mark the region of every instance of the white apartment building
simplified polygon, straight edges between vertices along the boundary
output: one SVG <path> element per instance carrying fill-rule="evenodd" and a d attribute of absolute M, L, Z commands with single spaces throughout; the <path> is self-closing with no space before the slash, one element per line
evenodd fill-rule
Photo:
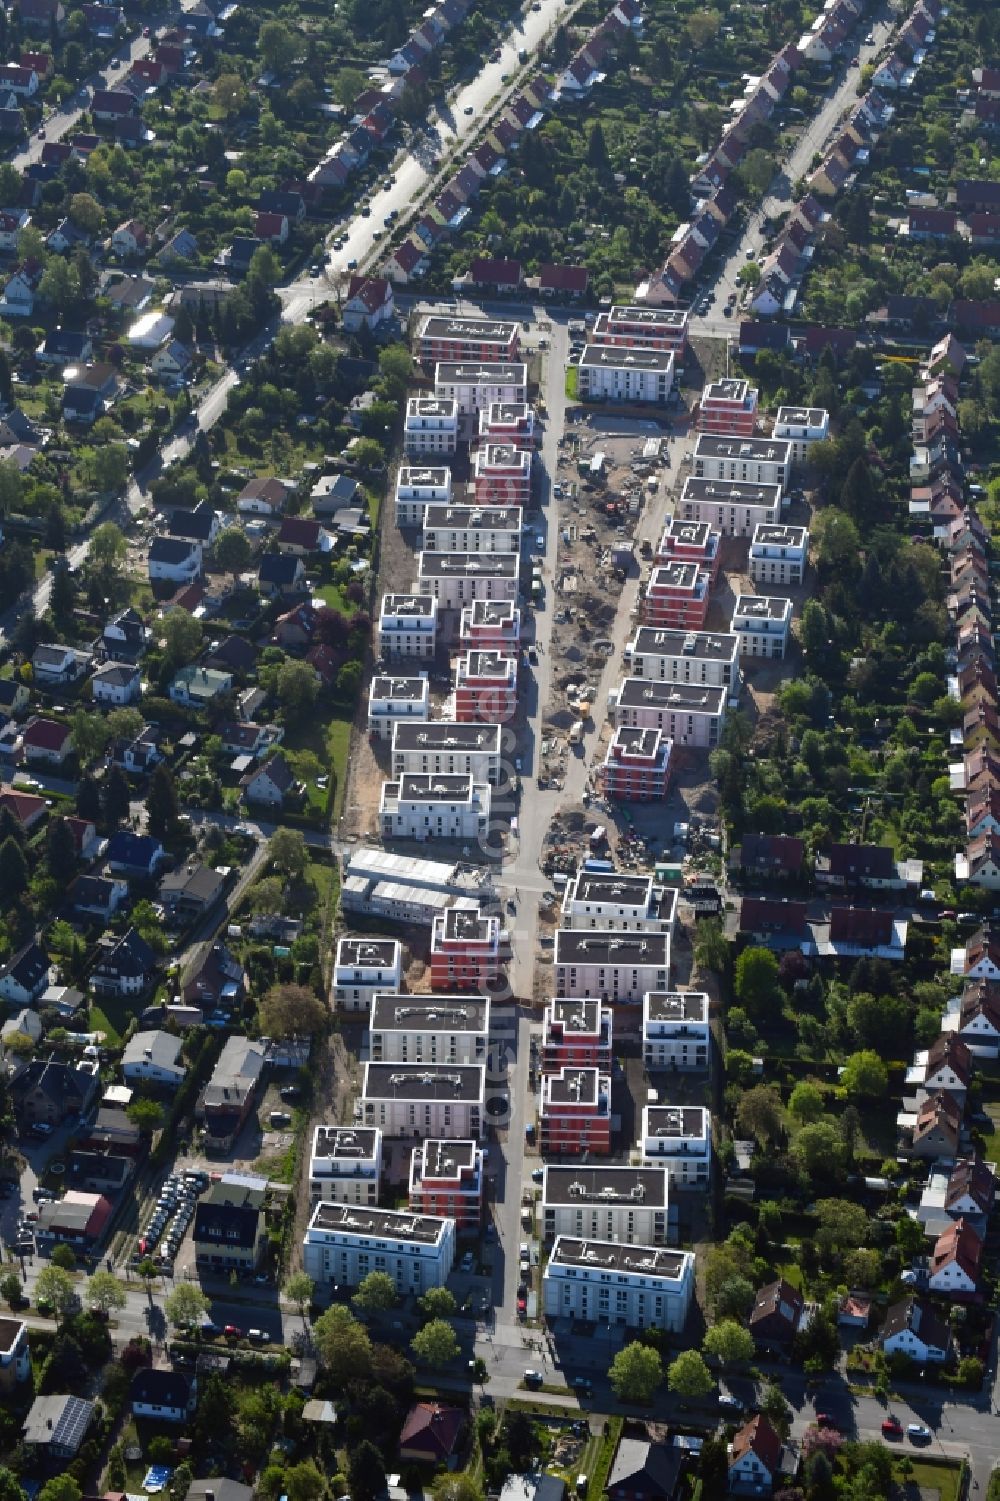
<path fill-rule="evenodd" d="M 381 674 L 373 678 L 369 692 L 368 715 L 368 733 L 374 738 L 391 741 L 393 726 L 397 720 L 427 722 L 430 710 L 429 682 L 426 672 L 416 676 L 392 676 Z"/>
<path fill-rule="evenodd" d="M 422 526 L 425 509 L 430 505 L 448 505 L 452 497 L 452 471 L 448 466 L 402 466 L 397 475 L 395 492 L 396 523 L 401 526 Z"/>
<path fill-rule="evenodd" d="M 475 783 L 487 781 L 495 785 L 500 781 L 502 726 L 448 721 L 431 721 L 424 725 L 397 722 L 393 729 L 391 773 L 395 781 L 408 774 L 424 773 L 471 776 Z"/>
<path fill-rule="evenodd" d="M 617 726 L 659 729 L 676 744 L 710 749 L 718 745 L 726 709 L 727 691 L 721 688 L 678 682 L 653 682 L 637 677 L 627 677 L 609 696 L 609 712 Z"/>
<path fill-rule="evenodd" d="M 705 993 L 690 991 L 659 991 L 647 993 L 643 999 L 643 1057 L 648 1069 L 706 1070 L 709 1064 L 710 1048 L 709 1000 Z"/>
<path fill-rule="evenodd" d="M 708 1187 L 712 1160 L 711 1123 L 709 1111 L 705 1107 L 687 1106 L 653 1105 L 644 1107 L 642 1115 L 641 1153 L 643 1162 L 666 1166 L 672 1183 L 679 1188 Z"/>
<path fill-rule="evenodd" d="M 614 1324 L 640 1328 L 658 1328 L 677 1333 L 683 1331 L 694 1291 L 695 1273 L 693 1253 L 663 1248 L 590 1241 L 561 1236 L 556 1241 L 543 1276 L 543 1295 L 546 1318 L 578 1319 L 596 1324 Z"/>
<path fill-rule="evenodd" d="M 433 455 L 447 456 L 456 453 L 459 429 L 459 411 L 457 401 L 453 398 L 413 396 L 408 398 L 404 423 L 404 447 L 407 454 L 414 457 Z"/>
<path fill-rule="evenodd" d="M 626 1244 L 662 1245 L 666 1240 L 669 1178 L 663 1166 L 569 1165 L 547 1164 L 543 1170 L 542 1213 L 544 1238 L 551 1241 L 563 1235 L 582 1240 L 595 1240 Z"/>
<path fill-rule="evenodd" d="M 729 536 L 752 536 L 756 527 L 762 524 L 778 525 L 781 514 L 781 486 L 775 483 L 761 483 L 709 477 L 696 473 L 686 477 L 676 509 L 680 519 L 705 523 Z M 708 437 L 707 442 L 727 441 Z"/>
<path fill-rule="evenodd" d="M 378 643 L 380 655 L 384 657 L 407 657 L 422 660 L 432 658 L 436 648 L 438 621 L 438 603 L 434 595 L 415 593 L 387 593 L 382 598 L 378 627 Z"/>
<path fill-rule="evenodd" d="M 376 992 L 397 990 L 402 982 L 402 946 L 398 940 L 373 936 L 343 937 L 338 942 L 333 976 L 332 999 L 336 1008 L 369 1013 Z"/>
<path fill-rule="evenodd" d="M 318 1203 L 313 1213 L 303 1242 L 303 1268 L 318 1286 L 358 1286 L 371 1271 L 384 1271 L 394 1278 L 400 1296 L 419 1296 L 430 1287 L 444 1286 L 453 1266 L 455 1247 L 455 1221 L 371 1206 L 362 1208 L 338 1203 Z"/>
<path fill-rule="evenodd" d="M 424 552 L 439 554 L 519 554 L 523 511 L 519 505 L 450 506 L 430 505 L 424 511 L 422 541 Z"/>
<path fill-rule="evenodd" d="M 830 416 L 827 409 L 783 406 L 778 409 L 772 433 L 773 437 L 788 440 L 792 443 L 792 462 L 796 464 L 806 462 L 811 444 L 825 440 L 829 437 Z"/>
<path fill-rule="evenodd" d="M 678 892 L 675 887 L 656 885 L 653 876 L 613 871 L 591 872 L 581 868 L 566 884 L 561 910 L 561 926 L 565 928 L 643 932 L 661 932 L 672 934 L 677 912 Z"/>
<path fill-rule="evenodd" d="M 380 1131 L 361 1127 L 318 1125 L 314 1129 L 309 1168 L 311 1203 L 326 1202 L 361 1205 L 376 1205 L 378 1201 L 382 1159 L 382 1139 Z"/>
<path fill-rule="evenodd" d="M 697 438 L 692 461 L 692 475 L 727 483 L 737 482 L 758 485 L 778 485 L 783 492 L 787 488 L 792 460 L 792 443 L 786 438 L 733 438 L 703 433 Z"/>
<path fill-rule="evenodd" d="M 416 592 L 430 594 L 436 599 L 441 609 L 457 609 L 478 599 L 517 602 L 520 585 L 520 559 L 518 553 L 482 553 L 470 552 L 449 554 L 421 551 L 418 555 L 418 574 L 414 587 Z"/>
<path fill-rule="evenodd" d="M 585 348 L 578 364 L 578 394 L 581 400 L 602 400 L 662 404 L 666 402 L 673 387 L 674 355 L 671 351 L 618 347 L 590 342 Z"/>
<path fill-rule="evenodd" d="M 527 365 L 519 362 L 446 362 L 436 364 L 434 379 L 436 396 L 456 400 L 461 415 L 470 416 L 495 404 L 525 403 L 527 395 Z"/>
<path fill-rule="evenodd" d="M 639 1005 L 647 990 L 668 989 L 670 965 L 670 934 L 663 932 L 630 933 L 587 929 L 560 929 L 555 933 L 554 972 L 556 995 L 573 997 L 598 997 L 602 1000 Z"/>
<path fill-rule="evenodd" d="M 641 625 L 625 649 L 625 658 L 632 675 L 652 681 L 699 684 L 727 689 L 731 697 L 738 693 L 741 681 L 738 638 L 732 633 L 690 632 Z"/>
<path fill-rule="evenodd" d="M 749 553 L 749 570 L 751 579 L 757 584 L 787 586 L 800 584 L 803 580 L 808 559 L 809 533 L 806 527 L 778 524 L 760 524 L 754 530 Z"/>
<path fill-rule="evenodd" d="M 364 1124 L 379 1127 L 387 1137 L 403 1137 L 479 1139 L 485 1130 L 485 1065 L 369 1062 L 365 1064 L 361 1102 Z"/>
<path fill-rule="evenodd" d="M 434 773 L 407 773 L 397 780 L 383 782 L 380 800 L 380 829 L 383 840 L 411 839 L 423 842 L 432 839 L 465 842 L 476 840 L 487 833 L 490 813 L 490 785 L 486 782 L 475 782 L 471 776 Z"/>
<path fill-rule="evenodd" d="M 781 659 L 785 656 L 791 630 L 792 602 L 788 597 L 770 595 L 739 595 L 735 602 L 730 629 L 739 637 L 741 656 Z"/>
<path fill-rule="evenodd" d="M 486 1061 L 490 1024 L 490 998 L 479 994 L 429 993 L 402 994 L 398 993 L 379 993 L 373 1002 L 369 1035 L 370 1057 L 373 1062 L 478 1064 Z"/>

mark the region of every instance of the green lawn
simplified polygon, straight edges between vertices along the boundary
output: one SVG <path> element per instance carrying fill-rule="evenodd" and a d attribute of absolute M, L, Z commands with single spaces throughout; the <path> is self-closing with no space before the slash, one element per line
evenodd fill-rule
<path fill-rule="evenodd" d="M 96 1004 L 90 1005 L 88 1026 L 91 1031 L 105 1032 L 109 1046 L 116 1047 L 120 1045 L 123 1033 L 133 1013 L 123 1011 L 123 998 L 108 998 L 106 1002 L 107 1010 Z"/>
<path fill-rule="evenodd" d="M 330 608 L 349 616 L 356 614 L 357 607 L 352 601 L 348 600 L 344 591 L 338 584 L 332 582 L 324 585 L 314 591 L 314 598 L 319 596 Z"/>
<path fill-rule="evenodd" d="M 923 1495 L 936 1490 L 941 1501 L 959 1501 L 961 1486 L 961 1471 L 958 1465 L 951 1465 L 937 1460 L 910 1459 L 911 1470 L 907 1476 L 901 1471 L 899 1459 L 894 1463 L 894 1473 L 897 1485 L 919 1487 Z M 914 1493 L 907 1488 L 907 1494 Z"/>

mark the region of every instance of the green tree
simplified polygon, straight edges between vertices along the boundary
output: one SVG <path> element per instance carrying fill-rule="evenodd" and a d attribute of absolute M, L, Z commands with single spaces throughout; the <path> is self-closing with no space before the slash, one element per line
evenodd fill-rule
<path fill-rule="evenodd" d="M 814 1239 L 821 1252 L 835 1254 L 860 1245 L 867 1239 L 869 1223 L 868 1216 L 862 1206 L 841 1198 L 827 1198 L 817 1202 L 815 1209 L 818 1225 Z"/>
<path fill-rule="evenodd" d="M 308 855 L 303 833 L 299 830 L 282 828 L 275 831 L 268 844 L 268 858 L 272 867 L 283 876 L 293 881 L 301 881 L 307 867 Z"/>
<path fill-rule="evenodd" d="M 715 1382 L 701 1354 L 692 1349 L 681 1352 L 669 1365 L 667 1376 L 668 1389 L 674 1394 L 688 1400 L 698 1399 L 707 1396 L 714 1388 Z"/>
<path fill-rule="evenodd" d="M 29 877 L 28 865 L 23 849 L 17 839 L 9 835 L 0 844 L 0 909 L 7 911 L 17 902 L 27 888 Z"/>
<path fill-rule="evenodd" d="M 886 1092 L 888 1081 L 888 1071 L 877 1053 L 871 1050 L 863 1050 L 852 1054 L 847 1059 L 841 1074 L 841 1082 L 848 1096 L 863 1098 L 883 1098 Z"/>
<path fill-rule="evenodd" d="M 305 1320 L 307 1311 L 312 1302 L 315 1291 L 315 1284 L 312 1278 L 303 1271 L 297 1271 L 290 1275 L 284 1285 L 284 1295 L 292 1302 L 296 1304 L 301 1317 Z"/>
<path fill-rule="evenodd" d="M 79 276 L 75 267 L 58 256 L 51 256 L 48 261 L 38 284 L 38 296 L 45 303 L 59 316 L 65 313 L 78 301 L 80 294 Z"/>
<path fill-rule="evenodd" d="M 127 778 L 120 767 L 113 765 L 106 775 L 104 780 L 102 797 L 104 816 L 108 824 L 113 827 L 125 821 L 130 816 L 131 794 Z"/>
<path fill-rule="evenodd" d="M 81 1501 L 82 1493 L 81 1487 L 74 1477 L 67 1473 L 63 1473 L 52 1477 L 44 1484 L 38 1494 L 38 1501 Z"/>
<path fill-rule="evenodd" d="M 663 1366 L 658 1350 L 633 1340 L 616 1353 L 611 1363 L 608 1374 L 609 1382 L 618 1400 L 633 1402 L 649 1402 L 663 1381 Z"/>
<path fill-rule="evenodd" d="M 165 763 L 159 763 L 153 773 L 146 802 L 149 831 L 158 837 L 162 837 L 170 831 L 176 823 L 178 815 L 177 795 L 172 774 Z"/>
<path fill-rule="evenodd" d="M 164 1113 L 160 1104 L 154 1100 L 141 1098 L 132 1101 L 127 1107 L 126 1112 L 128 1117 L 139 1129 L 142 1135 L 150 1137 L 164 1124 Z"/>
<path fill-rule="evenodd" d="M 310 1036 L 322 1031 L 328 1020 L 327 1008 L 311 989 L 301 985 L 288 983 L 272 986 L 260 1003 L 261 1027 L 265 1034 L 278 1039 Z"/>
<path fill-rule="evenodd" d="M 160 628 L 168 670 L 173 671 L 190 663 L 201 648 L 203 632 L 201 622 L 183 610 L 172 610 L 164 618 Z"/>
<path fill-rule="evenodd" d="M 788 1101 L 788 1111 L 799 1122 L 805 1124 L 818 1121 L 824 1112 L 824 1102 L 822 1093 L 817 1086 L 805 1080 L 801 1080 L 794 1086 Z"/>
<path fill-rule="evenodd" d="M 357 1497 L 359 1501 L 373 1501 L 384 1492 L 386 1483 L 384 1460 L 380 1450 L 369 1439 L 364 1439 L 349 1453 L 347 1474 L 352 1498 Z"/>
<path fill-rule="evenodd" d="M 694 944 L 694 960 L 699 969 L 713 971 L 719 974 L 724 974 L 728 968 L 729 958 L 729 944 L 721 923 L 714 919 L 700 920 L 697 926 Z"/>
<path fill-rule="evenodd" d="M 432 1490 L 434 1501 L 483 1501 L 483 1491 L 468 1472 L 446 1472 L 437 1476 L 432 1483 Z"/>
<path fill-rule="evenodd" d="M 76 1254 L 69 1245 L 61 1244 L 55 1247 L 50 1256 L 51 1264 L 69 1273 L 76 1269 Z"/>
<path fill-rule="evenodd" d="M 387 1310 L 395 1307 L 398 1301 L 398 1290 L 394 1279 L 387 1273 L 380 1271 L 371 1271 L 362 1279 L 351 1301 L 359 1308 L 369 1312 Z"/>
<path fill-rule="evenodd" d="M 457 1307 L 457 1302 L 453 1293 L 447 1287 L 431 1287 L 419 1299 L 421 1311 L 428 1317 L 441 1318 L 448 1318 L 455 1314 Z"/>
<path fill-rule="evenodd" d="M 318 680 L 316 672 L 309 663 L 301 660 L 287 659 L 278 670 L 276 684 L 277 696 L 287 717 L 296 722 L 307 714 L 314 706 L 318 693 Z"/>
<path fill-rule="evenodd" d="M 76 866 L 77 858 L 75 841 L 69 825 L 63 817 L 51 818 L 46 831 L 45 850 L 46 869 L 53 878 L 65 882 Z"/>
<path fill-rule="evenodd" d="M 752 946 L 743 951 L 736 962 L 734 982 L 736 995 L 750 1013 L 759 1016 L 767 1012 L 773 1005 L 778 989 L 779 966 L 776 957 L 769 949 Z"/>
<path fill-rule="evenodd" d="M 748 1330 L 733 1319 L 727 1319 L 716 1324 L 707 1331 L 703 1340 L 702 1349 L 706 1357 L 716 1360 L 725 1368 L 748 1362 L 752 1359 L 755 1347 L 753 1339 Z"/>
<path fill-rule="evenodd" d="M 439 1368 L 451 1362 L 459 1353 L 458 1339 L 452 1326 L 443 1319 L 431 1319 L 411 1340 L 410 1347 L 419 1359 L 433 1368 Z"/>
<path fill-rule="evenodd" d="M 264 68 L 279 74 L 285 72 L 299 53 L 300 42 L 286 24 L 278 20 L 268 20 L 261 25 L 258 37 L 257 48 Z"/>
<path fill-rule="evenodd" d="M 325 1489 L 324 1477 L 312 1460 L 305 1460 L 290 1468 L 285 1475 L 285 1493 L 290 1501 L 318 1501 Z"/>
<path fill-rule="evenodd" d="M 811 1173 L 835 1172 L 842 1167 L 845 1154 L 843 1138 L 835 1125 L 827 1121 L 820 1120 L 804 1125 L 795 1136 L 791 1147 L 792 1155 Z"/>
<path fill-rule="evenodd" d="M 384 392 L 390 399 L 399 402 L 406 396 L 413 374 L 413 359 L 405 344 L 397 343 L 386 346 L 379 354 L 379 369 Z"/>
<path fill-rule="evenodd" d="M 0 1466 L 0 1501 L 27 1501 L 26 1493 L 21 1486 L 13 1472 L 7 1466 Z"/>
<path fill-rule="evenodd" d="M 88 469 L 91 480 L 95 488 L 103 494 L 113 495 L 123 490 L 128 478 L 128 462 L 127 449 L 123 443 L 113 442 L 96 447 L 88 457 Z"/>
<path fill-rule="evenodd" d="M 127 559 L 127 542 L 120 528 L 114 522 L 106 522 L 97 527 L 91 538 L 88 559 L 93 569 L 99 574 L 108 578 L 115 577 Z"/>
<path fill-rule="evenodd" d="M 96 1270 L 89 1278 L 86 1289 L 86 1301 L 89 1307 L 97 1309 L 104 1313 L 109 1313 L 113 1310 L 119 1310 L 125 1307 L 127 1300 L 126 1290 L 118 1278 L 112 1272 L 105 1270 Z"/>
<path fill-rule="evenodd" d="M 82 765 L 98 760 L 107 746 L 110 734 L 106 721 L 100 714 L 79 707 L 73 715 L 70 724 L 72 745 Z"/>
<path fill-rule="evenodd" d="M 213 102 L 218 109 L 229 118 L 238 115 L 246 105 L 248 95 L 246 86 L 238 74 L 231 72 L 224 72 L 216 79 L 213 89 Z"/>
<path fill-rule="evenodd" d="M 76 1304 L 77 1299 L 74 1281 L 67 1271 L 50 1263 L 39 1272 L 35 1285 L 35 1296 L 36 1302 L 48 1303 L 54 1310 L 58 1321 L 62 1323 Z"/>
<path fill-rule="evenodd" d="M 16 1272 L 11 1271 L 5 1274 L 0 1280 L 0 1294 L 12 1309 L 20 1306 L 24 1295 L 20 1279 Z M 0 1501 L 3 1501 L 3 1497 L 0 1493 Z"/>
<path fill-rule="evenodd" d="M 321 1314 L 313 1325 L 313 1338 L 321 1360 L 335 1384 L 339 1385 L 348 1380 L 363 1379 L 370 1370 L 372 1362 L 372 1346 L 367 1332 L 344 1305 L 335 1304 Z"/>
<path fill-rule="evenodd" d="M 80 192 L 70 196 L 68 207 L 68 216 L 76 226 L 92 237 L 96 237 L 100 233 L 104 219 L 103 210 L 97 200 L 90 193 Z"/>
<path fill-rule="evenodd" d="M 758 1084 L 745 1092 L 739 1100 L 736 1113 L 736 1122 L 739 1129 L 750 1135 L 762 1146 L 772 1143 L 779 1137 L 783 1128 L 783 1121 L 780 1095 L 773 1085 Z"/>
<path fill-rule="evenodd" d="M 333 81 L 332 90 L 335 101 L 345 108 L 350 105 L 366 87 L 367 81 L 364 74 L 358 69 L 350 67 L 345 67 L 339 71 Z"/>
<path fill-rule="evenodd" d="M 249 542 L 244 532 L 239 527 L 228 527 L 220 531 L 213 546 L 216 564 L 225 572 L 235 574 L 243 572 L 249 565 L 252 554 Z"/>
<path fill-rule="evenodd" d="M 176 1328 L 199 1327 L 209 1310 L 209 1300 L 195 1283 L 182 1281 L 177 1283 L 164 1300 L 164 1313 L 169 1323 Z"/>

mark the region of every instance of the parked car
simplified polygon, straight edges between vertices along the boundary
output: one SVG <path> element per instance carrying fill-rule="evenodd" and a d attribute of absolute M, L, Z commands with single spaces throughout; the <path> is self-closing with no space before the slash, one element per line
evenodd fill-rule
<path fill-rule="evenodd" d="M 902 1438 L 903 1432 L 903 1427 L 897 1418 L 890 1416 L 881 1423 L 881 1431 L 884 1437 L 894 1439 Z"/>
<path fill-rule="evenodd" d="M 917 1442 L 922 1443 L 930 1441 L 932 1437 L 932 1432 L 928 1426 L 918 1423 L 911 1423 L 907 1425 L 906 1433 L 911 1442 Z"/>
<path fill-rule="evenodd" d="M 543 1385 L 543 1377 L 541 1372 L 532 1368 L 526 1368 L 523 1374 L 523 1383 L 527 1388 L 537 1390 Z"/>

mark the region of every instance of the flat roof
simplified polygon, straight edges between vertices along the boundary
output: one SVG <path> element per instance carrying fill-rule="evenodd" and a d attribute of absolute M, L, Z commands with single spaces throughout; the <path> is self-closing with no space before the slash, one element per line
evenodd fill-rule
<path fill-rule="evenodd" d="M 393 732 L 393 750 L 409 750 L 431 753 L 450 750 L 498 754 L 500 749 L 502 729 L 499 725 L 479 724 L 449 721 L 433 721 L 426 723 L 409 723 L 397 720 Z"/>
<path fill-rule="evenodd" d="M 20 1338 L 23 1332 L 27 1333 L 27 1324 L 21 1319 L 2 1316 L 0 1320 L 0 1351 L 11 1351 Z"/>
<path fill-rule="evenodd" d="M 434 1033 L 481 1033 L 488 1031 L 490 1003 L 488 998 L 477 994 L 411 994 L 379 992 L 373 997 L 370 1025 L 371 1031 L 392 1031 Z"/>
<path fill-rule="evenodd" d="M 516 679 L 517 667 L 515 659 L 496 650 L 470 650 L 459 661 L 459 672 L 466 679 L 473 678 L 497 679 L 495 678 Z"/>
<path fill-rule="evenodd" d="M 401 466 L 397 478 L 397 490 L 404 485 L 413 488 L 439 488 L 443 486 L 450 486 L 452 475 L 451 469 L 447 466 L 422 466 Z"/>
<path fill-rule="evenodd" d="M 703 393 L 703 400 L 711 400 L 743 403 L 751 389 L 747 380 L 741 378 L 727 377 L 710 382 L 705 387 Z"/>
<path fill-rule="evenodd" d="M 590 1166 L 549 1164 L 544 1169 L 542 1205 L 590 1205 L 639 1204 L 647 1208 L 666 1208 L 668 1196 L 668 1169 L 663 1166 Z"/>
<path fill-rule="evenodd" d="M 610 1075 L 601 1073 L 600 1068 L 566 1065 L 558 1073 L 546 1075 L 543 1082 L 543 1099 L 558 1103 L 596 1104 L 602 1092 L 609 1098 L 610 1086 Z"/>
<path fill-rule="evenodd" d="M 602 964 L 610 966 L 626 965 L 668 967 L 670 956 L 670 939 L 666 933 L 654 932 L 629 933 L 620 931 L 565 928 L 555 931 L 555 964 Z"/>
<path fill-rule="evenodd" d="M 597 322 L 606 317 L 609 322 L 625 322 L 655 327 L 683 328 L 689 320 L 690 313 L 688 308 L 659 308 L 642 305 L 632 305 L 614 304 L 606 314 L 599 314 Z"/>
<path fill-rule="evenodd" d="M 602 1004 L 597 998 L 575 997 L 552 997 L 549 1002 L 547 1016 L 550 1021 L 560 1023 L 567 1032 L 595 1036 L 599 1034 L 602 1024 Z"/>
<path fill-rule="evenodd" d="M 518 335 L 518 323 L 484 319 L 450 317 L 432 314 L 426 317 L 418 336 L 422 339 L 449 339 L 493 341 L 502 340 L 507 341 Z"/>
<path fill-rule="evenodd" d="M 532 461 L 532 452 L 530 448 L 520 448 L 510 442 L 487 442 L 479 448 L 476 455 L 476 473 L 487 467 L 530 469 Z"/>
<path fill-rule="evenodd" d="M 485 1082 L 485 1066 L 436 1063 L 409 1064 L 395 1063 L 367 1063 L 364 1068 L 363 1098 L 406 1101 L 455 1101 L 476 1102 L 483 1097 Z"/>
<path fill-rule="evenodd" d="M 681 497 L 682 502 L 687 499 L 704 500 L 716 503 L 747 504 L 765 505 L 772 509 L 780 504 L 781 493 L 779 485 L 772 483 L 754 483 L 743 481 L 718 481 L 699 476 L 689 475 L 685 480 Z"/>
<path fill-rule="evenodd" d="M 471 620 L 474 625 L 498 625 L 506 622 L 513 623 L 520 609 L 512 600 L 475 600 L 465 609 L 471 609 Z"/>
<path fill-rule="evenodd" d="M 618 707 L 654 708 L 691 713 L 721 714 L 724 709 L 726 689 L 709 685 L 650 680 L 628 676 L 622 681 L 618 697 Z"/>
<path fill-rule="evenodd" d="M 634 906 L 648 907 L 652 903 L 654 882 L 651 875 L 630 874 L 623 872 L 607 872 L 595 873 L 580 871 L 568 889 L 568 898 L 597 905 Z"/>
<path fill-rule="evenodd" d="M 438 362 L 435 366 L 435 385 L 445 382 L 456 384 L 501 385 L 527 385 L 527 365 L 521 362 Z"/>
<path fill-rule="evenodd" d="M 520 558 L 516 553 L 493 553 L 471 552 L 442 553 L 422 551 L 418 553 L 418 577 L 425 578 L 484 575 L 516 578 L 519 573 Z"/>
<path fill-rule="evenodd" d="M 766 523 L 760 523 L 755 527 L 752 539 L 751 549 L 761 546 L 778 546 L 800 548 L 806 544 L 808 537 L 808 531 L 806 527 Z"/>
<path fill-rule="evenodd" d="M 396 699 L 412 701 L 420 701 L 429 696 L 429 685 L 427 677 L 413 676 L 399 676 L 379 675 L 373 678 L 370 693 L 371 699 Z"/>
<path fill-rule="evenodd" d="M 709 1003 L 707 994 L 693 991 L 651 991 L 644 997 L 650 1021 L 677 1021 L 708 1022 Z"/>
<path fill-rule="evenodd" d="M 656 656 L 686 658 L 697 660 L 728 662 L 739 652 L 739 640 L 734 633 L 700 632 L 688 632 L 641 625 L 637 630 L 633 639 L 633 656 Z"/>
<path fill-rule="evenodd" d="M 344 937 L 337 942 L 336 967 L 372 967 L 383 968 L 396 965 L 401 961 L 401 945 L 398 940 L 370 937 Z"/>
<path fill-rule="evenodd" d="M 614 746 L 628 754 L 653 760 L 663 754 L 665 747 L 665 738 L 661 729 L 650 727 L 628 726 L 617 726 L 609 746 L 608 756 Z"/>
<path fill-rule="evenodd" d="M 528 402 L 510 402 L 496 401 L 490 403 L 487 409 L 487 419 L 488 423 L 498 422 L 504 424 L 509 424 L 521 422 L 534 415 L 533 407 Z"/>
<path fill-rule="evenodd" d="M 379 617 L 398 616 L 431 617 L 437 614 L 437 600 L 433 595 L 418 593 L 388 593 L 383 596 Z"/>
<path fill-rule="evenodd" d="M 692 588 L 696 586 L 703 572 L 699 564 L 692 560 L 678 560 L 670 562 L 657 564 L 651 569 L 650 586 L 657 585 L 661 587 Z"/>
<path fill-rule="evenodd" d="M 457 506 L 437 503 L 426 506 L 423 517 L 423 529 L 425 533 L 436 528 L 483 531 L 519 532 L 523 514 L 522 508 L 518 506 Z"/>
<path fill-rule="evenodd" d="M 467 1139 L 428 1139 L 414 1149 L 414 1156 L 419 1159 L 420 1176 L 437 1180 L 449 1180 L 460 1181 L 463 1171 L 473 1168 L 482 1150 L 477 1142 Z"/>
<path fill-rule="evenodd" d="M 733 619 L 738 617 L 782 620 L 791 614 L 792 604 L 790 598 L 770 595 L 738 595 L 734 604 Z"/>
<path fill-rule="evenodd" d="M 457 415 L 457 399 L 453 397 L 446 398 L 421 396 L 408 398 L 407 405 L 407 415 L 431 417 L 444 417 Z"/>
<path fill-rule="evenodd" d="M 374 1162 L 379 1154 L 380 1139 L 381 1133 L 378 1129 L 352 1126 L 320 1125 L 314 1129 L 313 1158 L 321 1157 L 336 1162 L 355 1163 L 359 1161 Z"/>
<path fill-rule="evenodd" d="M 750 438 L 728 437 L 709 434 L 699 434 L 695 447 L 694 457 L 706 456 L 738 460 L 742 459 L 785 463 L 789 461 L 792 445 L 790 440 L 777 438 Z"/>
<path fill-rule="evenodd" d="M 425 773 L 406 773 L 396 781 L 386 781 L 383 785 L 388 797 L 391 788 L 396 787 L 396 796 L 403 801 L 423 803 L 450 802 L 469 802 L 473 799 L 474 787 L 472 776 L 468 774 Z"/>
<path fill-rule="evenodd" d="M 364 1238 L 387 1238 L 421 1244 L 433 1245 L 442 1238 L 449 1223 L 446 1219 L 400 1211 L 328 1202 L 323 1202 L 317 1205 L 307 1230 L 307 1235 L 314 1230 L 345 1233 Z"/>
<path fill-rule="evenodd" d="M 454 942 L 462 941 L 482 943 L 495 941 L 499 935 L 499 919 L 474 909 L 452 907 L 445 915 L 443 936 L 446 940 Z"/>
<path fill-rule="evenodd" d="M 559 1235 L 553 1245 L 549 1266 L 569 1266 L 677 1282 L 683 1275 L 690 1258 L 690 1253 L 670 1249 L 623 1244 L 601 1241 L 581 1240 Z"/>
<path fill-rule="evenodd" d="M 822 426 L 828 419 L 828 413 L 826 409 L 796 406 L 780 406 L 775 419 L 777 424 L 786 423 L 797 425 Z"/>
<path fill-rule="evenodd" d="M 635 369 L 666 373 L 672 370 L 674 363 L 673 351 L 649 350 L 627 348 L 592 343 L 586 345 L 579 362 L 582 368 Z"/>
<path fill-rule="evenodd" d="M 664 536 L 684 545 L 704 549 L 708 546 L 711 536 L 717 535 L 709 522 L 684 519 L 675 514 L 670 519 L 664 531 Z"/>
<path fill-rule="evenodd" d="M 643 1135 L 650 1138 L 689 1139 L 707 1139 L 710 1134 L 709 1112 L 701 1106 L 658 1105 L 644 1107 Z"/>
<path fill-rule="evenodd" d="M 489 869 L 452 862 L 435 861 L 414 856 L 403 855 L 372 846 L 361 846 L 352 850 L 346 857 L 344 867 L 346 874 L 372 878 L 442 887 L 442 889 L 466 888 L 472 891 L 492 887 Z"/>

